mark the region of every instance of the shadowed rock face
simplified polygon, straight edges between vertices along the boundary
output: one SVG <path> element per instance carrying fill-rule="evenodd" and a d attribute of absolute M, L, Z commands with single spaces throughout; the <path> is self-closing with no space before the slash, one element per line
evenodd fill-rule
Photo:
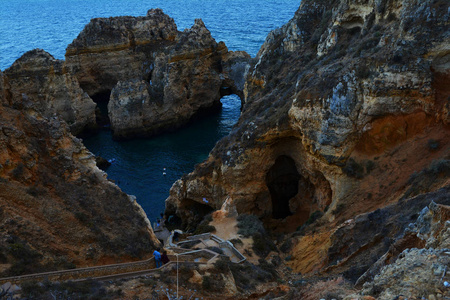
<path fill-rule="evenodd" d="M 336 1 L 304 0 L 291 21 L 268 35 L 247 75 L 244 91 L 245 98 L 241 118 L 229 136 L 219 141 L 206 161 L 196 167 L 195 171 L 174 183 L 166 203 L 166 214 L 175 214 L 182 218 L 188 229 L 196 226 L 185 204 L 195 202 L 202 203 L 202 198 L 212 199 L 206 204 L 216 211 L 226 202 L 240 213 L 250 213 L 259 216 L 267 227 L 275 231 L 294 232 L 300 227 L 304 236 L 295 240 L 289 264 L 295 271 L 303 274 L 323 270 L 334 260 L 328 250 L 336 240 L 331 239 L 333 230 L 344 221 L 425 192 L 434 191 L 448 184 L 448 172 L 441 172 L 432 162 L 446 166 L 449 158 L 448 84 L 450 77 L 448 49 L 448 16 L 445 1 L 365 1 Z M 322 216 L 318 221 L 307 227 L 311 216 Z M 378 253 L 382 253 L 390 244 L 388 240 Z M 339 270 L 343 272 L 352 268 L 350 264 Z M 361 276 L 363 269 L 354 272 Z M 353 280 L 358 275 L 349 275 Z"/>
<path fill-rule="evenodd" d="M 248 66 L 250 57 L 242 52 L 230 53 L 223 42 L 217 43 L 200 19 L 195 20 L 195 24 L 189 29 L 179 32 L 173 20 L 159 9 L 152 9 L 143 17 L 120 17 L 105 19 L 93 19 L 67 49 L 66 56 L 66 65 L 78 79 L 82 88 L 95 99 L 97 95 L 112 92 L 111 102 L 108 108 L 111 125 L 114 137 L 120 139 L 151 135 L 175 129 L 184 125 L 196 116 L 221 108 L 220 98 L 224 95 L 234 93 L 242 95 L 245 70 Z"/>
<path fill-rule="evenodd" d="M 0 277 L 80 266 L 104 264 L 147 257 L 159 242 L 154 235 L 147 217 L 133 197 L 125 194 L 115 185 L 106 179 L 106 174 L 97 168 L 94 156 L 83 146 L 81 141 L 71 134 L 66 123 L 59 117 L 45 117 L 17 98 L 11 87 L 16 84 L 0 71 L 0 247 Z"/>
<path fill-rule="evenodd" d="M 57 115 L 69 125 L 70 129 L 73 134 L 78 134 L 83 131 L 92 129 L 96 127 L 95 116 L 95 109 L 96 105 L 92 100 L 80 87 L 76 78 L 63 67 L 63 61 L 54 59 L 49 53 L 39 49 L 35 49 L 26 53 L 4 72 L 8 77 L 16 107 L 26 107 L 37 111 L 46 117 Z"/>
<path fill-rule="evenodd" d="M 119 80 L 126 80 L 135 78 L 148 79 L 152 71 L 153 56 L 156 51 L 175 44 L 178 33 L 176 25 L 172 18 L 164 14 L 160 9 L 149 11 L 145 17 L 120 17 L 92 19 L 74 41 L 66 49 L 66 65 L 77 78 L 82 88 L 91 96 L 107 90 L 112 90 Z"/>
<path fill-rule="evenodd" d="M 416 222 L 409 224 L 402 237 L 395 242 L 390 248 L 361 278 L 358 284 L 360 285 L 364 283 L 362 293 L 373 295 L 379 299 L 390 299 L 395 295 L 432 295 L 441 291 L 448 293 L 443 283 L 450 278 L 447 270 L 450 260 L 448 252 L 450 245 L 450 207 L 432 202 L 420 212 Z"/>

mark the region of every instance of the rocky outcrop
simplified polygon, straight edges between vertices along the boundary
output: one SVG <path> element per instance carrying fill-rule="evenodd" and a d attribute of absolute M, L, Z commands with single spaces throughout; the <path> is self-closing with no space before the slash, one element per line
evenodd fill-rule
<path fill-rule="evenodd" d="M 149 257 L 152 248 L 159 244 L 145 214 L 134 198 L 124 193 L 115 185 L 106 179 L 106 174 L 96 167 L 95 158 L 83 145 L 81 141 L 72 135 L 66 123 L 58 116 L 48 118 L 21 102 L 22 98 L 17 99 L 12 86 L 18 84 L 0 72 L 0 245 L 0 274 L 4 276 L 89 265 L 95 265 Z"/>
<path fill-rule="evenodd" d="M 450 205 L 450 186 L 431 193 L 426 193 L 409 199 L 405 199 L 391 205 L 358 216 L 343 223 L 332 233 L 328 250 L 327 259 L 330 266 L 323 271 L 328 274 L 342 274 L 347 278 L 361 285 L 365 282 L 372 279 L 381 269 L 380 257 L 385 257 L 383 266 L 393 262 L 402 251 L 408 248 L 425 248 L 425 239 L 419 239 L 416 234 L 412 235 L 409 228 L 414 220 L 423 220 L 423 212 L 428 210 L 427 206 L 434 202 L 433 207 L 438 203 L 444 205 Z M 443 218 L 439 220 L 439 224 L 444 224 L 449 216 L 443 214 Z M 387 256 L 385 252 L 391 252 Z M 428 222 L 431 219 L 427 217 Z M 420 225 L 425 228 L 425 225 Z"/>
<path fill-rule="evenodd" d="M 410 225 L 405 232 L 403 237 L 393 244 L 389 250 L 367 273 L 377 273 L 370 281 L 365 283 L 362 290 L 362 294 L 375 296 L 379 299 L 392 299 L 399 296 L 408 297 L 424 297 L 428 299 L 436 299 L 449 296 L 448 285 L 450 278 L 448 274 L 448 267 L 450 263 L 450 221 L 450 206 L 436 205 L 433 201 L 429 206 L 424 208 L 415 223 Z"/>
<path fill-rule="evenodd" d="M 237 93 L 242 95 L 245 68 L 249 65 L 250 56 L 242 52 L 230 53 L 223 42 L 216 43 L 206 26 L 199 18 L 190 29 L 179 32 L 173 20 L 159 9 L 152 9 L 143 17 L 121 17 L 105 19 L 93 19 L 67 49 L 66 56 L 66 65 L 77 77 L 82 88 L 95 99 L 99 95 L 111 93 L 108 109 L 114 138 L 129 138 L 137 136 L 147 136 L 175 129 L 184 125 L 196 116 L 221 108 L 220 98 L 225 94 Z"/>
<path fill-rule="evenodd" d="M 127 80 L 136 78 L 150 80 L 156 49 L 163 49 L 174 45 L 178 34 L 177 28 L 172 18 L 166 15 L 159 9 L 148 10 L 146 17 L 126 17 L 98 18 L 92 19 L 74 41 L 66 49 L 66 65 L 78 79 L 82 88 L 91 96 L 107 91 L 111 91 L 119 80 Z"/>
<path fill-rule="evenodd" d="M 289 253 L 291 260 L 289 264 L 295 272 L 306 274 L 328 270 L 330 264 L 362 255 L 367 247 L 357 246 L 358 251 L 347 249 L 339 259 L 329 259 L 328 252 L 333 243 L 332 232 L 345 221 L 411 197 L 447 186 L 449 175 L 445 170 L 449 157 L 448 83 L 450 78 L 447 26 L 448 16 L 444 1 L 365 1 L 308 1 L 304 0 L 291 22 L 270 33 L 248 72 L 244 91 L 245 99 L 241 118 L 230 135 L 219 141 L 206 161 L 196 167 L 195 171 L 174 183 L 166 203 L 166 214 L 181 217 L 185 228 L 194 228 L 206 213 L 220 209 L 225 202 L 235 207 L 238 213 L 250 213 L 259 216 L 271 231 L 294 233 L 300 236 Z M 393 241 L 379 238 L 379 250 L 372 260 L 376 260 Z M 339 273 L 351 272 L 352 262 L 340 269 Z M 368 265 L 354 273 L 363 274 Z"/>
<path fill-rule="evenodd" d="M 5 72 L 9 79 L 11 87 L 11 92 L 14 96 L 16 107 L 26 107 L 37 111 L 45 117 L 51 117 L 57 115 L 69 125 L 70 129 L 73 134 L 78 134 L 84 131 L 93 129 L 96 125 L 95 116 L 95 109 L 96 105 L 92 100 L 80 87 L 76 78 L 63 67 L 64 62 L 56 59 L 48 53 L 40 49 L 36 49 L 26 53 L 16 61 Z"/>

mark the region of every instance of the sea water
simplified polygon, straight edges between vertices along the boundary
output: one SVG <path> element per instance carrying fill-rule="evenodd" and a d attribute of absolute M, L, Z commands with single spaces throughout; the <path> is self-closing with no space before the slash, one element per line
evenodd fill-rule
<path fill-rule="evenodd" d="M 64 59 L 65 49 L 92 18 L 130 15 L 143 17 L 150 8 L 161 8 L 167 14 L 173 18 L 180 31 L 192 26 L 196 18 L 202 19 L 216 41 L 224 41 L 230 51 L 244 50 L 254 57 L 271 30 L 280 27 L 293 17 L 300 4 L 300 0 L 272 0 L 268 1 L 254 0 L 128 0 L 0 0 L 0 70 L 6 69 L 18 58 L 27 51 L 37 48 L 43 49 L 59 59 Z M 240 115 L 240 99 L 234 95 L 222 98 L 223 108 L 221 112 L 210 116 L 174 133 L 169 133 L 152 138 L 118 142 L 112 140 L 110 131 L 102 130 L 98 135 L 88 138 L 83 141 L 87 148 L 95 154 L 114 161 L 107 171 L 109 179 L 113 180 L 124 192 L 136 196 L 151 220 L 155 220 L 164 209 L 164 200 L 168 197 L 170 188 L 175 181 L 193 170 L 195 165 L 203 161 L 219 139 L 228 134 Z"/>

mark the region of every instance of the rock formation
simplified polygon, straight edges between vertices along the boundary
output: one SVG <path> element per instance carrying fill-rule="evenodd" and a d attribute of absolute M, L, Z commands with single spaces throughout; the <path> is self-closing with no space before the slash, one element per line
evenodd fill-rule
<path fill-rule="evenodd" d="M 78 134 L 84 131 L 93 129 L 96 125 L 95 116 L 95 109 L 96 105 L 92 100 L 80 87 L 76 78 L 63 67 L 64 62 L 56 59 L 48 53 L 39 49 L 35 49 L 26 53 L 16 61 L 5 72 L 9 79 L 16 107 L 26 107 L 37 111 L 45 117 L 49 117 L 57 115 L 69 125 L 70 129 L 73 134 Z"/>
<path fill-rule="evenodd" d="M 381 300 L 394 298 L 400 295 L 407 297 L 424 297 L 428 299 L 437 299 L 448 294 L 448 288 L 443 284 L 449 281 L 448 268 L 450 261 L 450 221 L 450 206 L 436 205 L 433 201 L 429 206 L 424 208 L 414 224 L 409 225 L 402 238 L 392 245 L 387 253 L 381 257 L 367 273 L 378 274 L 365 283 L 361 292 L 367 295 L 372 295 Z"/>
<path fill-rule="evenodd" d="M 206 161 L 196 167 L 195 171 L 174 183 L 166 203 L 166 214 L 179 216 L 186 230 L 194 228 L 205 215 L 221 208 L 224 203 L 235 207 L 239 214 L 248 213 L 258 215 L 268 229 L 296 236 L 289 252 L 289 265 L 296 273 L 311 274 L 316 272 L 331 273 L 338 270 L 354 281 L 365 272 L 370 264 L 363 264 L 357 270 L 353 267 L 364 254 L 373 253 L 370 261 L 374 262 L 387 250 L 400 232 L 376 228 L 371 237 L 340 248 L 336 243 L 341 236 L 335 229 L 357 220 L 365 224 L 356 235 L 355 241 L 368 229 L 404 213 L 400 208 L 389 218 L 376 210 L 405 201 L 420 194 L 435 191 L 449 184 L 448 162 L 450 150 L 449 88 L 450 76 L 449 62 L 448 11 L 444 1 L 340 1 L 303 0 L 293 19 L 284 26 L 270 33 L 250 68 L 245 82 L 243 111 L 240 120 L 230 135 L 219 141 Z M 412 218 L 424 207 L 415 206 L 416 211 L 404 212 Z M 373 252 L 366 252 L 371 242 L 379 248 Z M 441 201 L 450 197 L 446 188 Z"/>
<path fill-rule="evenodd" d="M 11 81 L 4 73 L 0 72 L 0 274 L 4 276 L 81 266 L 103 264 L 147 257 L 151 254 L 151 249 L 159 244 L 145 214 L 133 197 L 125 194 L 115 185 L 106 179 L 106 174 L 97 168 L 94 156 L 83 146 L 82 142 L 71 134 L 67 125 L 59 116 L 45 117 L 46 109 L 42 115 L 36 104 L 29 106 L 21 97 L 17 99 L 18 77 L 14 77 Z M 31 81 L 28 85 L 35 87 L 36 94 L 31 94 L 27 97 L 31 102 L 41 89 L 38 85 L 39 81 L 45 87 L 52 77 L 29 76 L 37 81 Z M 19 66 L 23 66 L 23 59 L 7 73 L 17 75 Z M 39 56 L 50 58 L 44 52 Z M 29 70 L 19 74 L 30 74 Z"/>
<path fill-rule="evenodd" d="M 111 93 L 108 111 L 111 122 L 111 128 L 115 138 L 131 138 L 137 136 L 147 136 L 175 129 L 184 125 L 197 115 L 221 108 L 220 98 L 225 94 L 236 93 L 242 95 L 245 69 L 250 58 L 247 54 L 241 52 L 233 53 L 228 51 L 224 43 L 216 43 L 202 21 L 198 19 L 190 29 L 179 32 L 173 20 L 159 9 L 152 9 L 143 17 L 122 17 L 93 19 L 67 49 L 66 56 L 66 65 L 77 77 L 82 88 L 95 99 L 105 94 L 107 99 Z"/>

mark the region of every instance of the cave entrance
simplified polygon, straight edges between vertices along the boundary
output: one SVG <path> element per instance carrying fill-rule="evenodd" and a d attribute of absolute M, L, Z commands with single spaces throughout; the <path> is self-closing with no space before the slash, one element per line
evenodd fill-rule
<path fill-rule="evenodd" d="M 179 210 L 181 213 L 180 218 L 182 221 L 182 228 L 186 231 L 190 231 L 196 228 L 201 222 L 205 216 L 213 212 L 215 210 L 211 206 L 189 199 L 185 199 L 180 206 Z M 207 201 L 204 197 L 203 201 Z"/>
<path fill-rule="evenodd" d="M 102 128 L 109 127 L 110 125 L 110 120 L 108 114 L 108 105 L 110 98 L 111 90 L 104 90 L 106 91 L 99 92 L 91 96 L 91 98 L 97 105 L 95 113 L 96 115 L 96 121 L 98 126 Z"/>
<path fill-rule="evenodd" d="M 272 204 L 272 217 L 275 219 L 283 219 L 293 214 L 289 205 L 289 201 L 298 194 L 298 187 L 301 176 L 298 172 L 294 160 L 288 156 L 282 155 L 277 158 L 273 166 L 269 170 L 266 176 L 266 184 L 270 192 Z"/>

